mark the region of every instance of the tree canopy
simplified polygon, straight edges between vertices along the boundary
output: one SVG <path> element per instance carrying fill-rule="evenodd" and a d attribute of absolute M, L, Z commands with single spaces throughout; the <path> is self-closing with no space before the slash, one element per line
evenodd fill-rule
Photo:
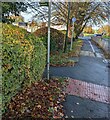
<path fill-rule="evenodd" d="M 110 2 L 70 2 L 70 10 L 69 23 L 69 27 L 73 26 L 72 25 L 72 18 L 74 17 L 76 18 L 75 27 L 75 36 L 73 37 L 77 38 L 81 32 L 82 32 L 86 25 L 90 25 L 97 24 L 95 25 L 102 24 L 109 19 L 110 9 Z M 54 1 L 56 2 L 52 2 L 52 11 L 51 24 L 58 25 L 65 24 L 65 25 L 67 24 L 68 16 L 68 2 L 59 2 Z M 31 2 L 28 0 L 27 5 L 28 3 L 29 8 L 35 10 L 34 12 L 37 11 L 36 15 L 34 16 L 36 19 L 40 19 L 39 18 L 43 21 L 48 21 L 48 7 L 41 7 L 38 2 Z"/>
<path fill-rule="evenodd" d="M 110 25 L 106 25 L 102 26 L 101 28 L 99 28 L 97 32 L 100 33 L 104 33 L 108 36 L 110 36 Z"/>
<path fill-rule="evenodd" d="M 9 16 L 12 14 L 16 16 L 20 16 L 19 15 L 22 10 L 22 12 L 26 11 L 28 6 L 24 3 L 22 2 L 1 2 L 2 12 L 2 22 L 6 22 L 9 23 L 13 21 L 12 19 L 9 19 Z"/>
<path fill-rule="evenodd" d="M 88 26 L 84 28 L 83 32 L 86 33 L 90 33 L 91 34 L 95 32 L 92 28 L 92 26 Z"/>
<path fill-rule="evenodd" d="M 70 16 L 69 20 L 70 20 L 69 24 L 71 27 L 72 23 L 72 18 L 74 17 L 76 18 L 75 27 L 75 37 L 77 38 L 79 35 L 83 30 L 87 24 L 100 24 L 104 22 L 102 21 L 107 21 L 109 18 L 109 5 L 110 3 L 94 2 L 71 2 L 70 5 L 71 6 L 70 9 Z M 58 2 L 56 3 L 57 2 L 53 3 L 55 7 L 56 11 L 53 12 L 52 23 L 59 24 L 63 24 L 67 22 L 67 17 L 68 7 L 68 3 L 66 2 Z"/>
<path fill-rule="evenodd" d="M 76 19 L 76 21 L 74 26 L 75 36 L 73 37 L 77 38 L 83 30 L 85 27 L 85 26 L 89 24 L 89 25 L 96 24 L 96 25 L 101 24 L 109 19 L 110 9 L 110 2 L 70 2 L 70 8 L 69 25 L 70 29 L 72 25 L 72 18 L 75 17 Z M 10 14 L 20 15 L 18 14 L 22 11 L 26 11 L 27 9 L 28 8 L 32 10 L 32 12 L 36 13 L 33 17 L 33 19 L 39 19 L 43 21 L 48 21 L 48 7 L 41 7 L 39 4 L 39 2 L 31 2 L 30 0 L 26 0 L 28 1 L 26 3 L 20 2 L 2 2 L 2 21 L 5 22 L 6 22 L 7 18 Z M 58 2 L 54 1 L 56 2 L 52 2 L 52 11 L 51 24 L 55 24 L 59 25 L 64 24 L 66 25 L 67 24 L 68 16 L 68 2 Z"/>

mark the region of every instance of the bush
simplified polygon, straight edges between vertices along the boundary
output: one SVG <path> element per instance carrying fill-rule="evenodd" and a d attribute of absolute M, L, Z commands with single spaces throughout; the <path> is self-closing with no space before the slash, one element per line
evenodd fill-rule
<path fill-rule="evenodd" d="M 45 47 L 40 39 L 35 37 L 35 36 L 27 32 L 21 28 L 16 27 L 11 25 L 3 24 L 3 30 L 2 28 L 3 33 L 2 50 L 2 69 L 3 83 L 2 81 L 3 87 L 2 92 L 3 98 L 2 96 L 3 106 L 3 110 L 4 112 L 7 105 L 8 105 L 12 97 L 23 87 L 27 85 L 29 85 L 33 82 L 37 80 L 40 80 L 45 67 L 46 50 Z"/>
<path fill-rule="evenodd" d="M 64 44 L 65 36 L 62 32 L 52 28 L 49 30 L 51 31 L 50 34 L 50 43 L 51 41 L 50 50 L 53 51 L 62 51 L 64 46 L 63 47 Z M 46 27 L 42 27 L 44 28 L 41 28 L 35 31 L 34 34 L 38 37 L 42 38 L 42 42 L 43 41 L 45 46 L 47 47 L 48 32 L 48 28 Z"/>

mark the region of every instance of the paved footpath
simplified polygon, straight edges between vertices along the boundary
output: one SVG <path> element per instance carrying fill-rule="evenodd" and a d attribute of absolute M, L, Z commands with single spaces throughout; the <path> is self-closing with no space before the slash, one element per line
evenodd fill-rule
<path fill-rule="evenodd" d="M 50 71 L 50 75 L 52 76 L 56 76 L 69 77 L 69 84 L 67 87 L 66 91 L 67 95 L 66 100 L 63 104 L 65 113 L 65 118 L 109 118 L 110 120 L 110 95 L 109 97 L 110 89 L 110 84 L 108 81 L 108 73 L 110 72 L 110 68 L 108 68 L 107 64 L 103 62 L 104 58 L 102 52 L 97 46 L 90 42 L 90 40 L 86 39 L 85 41 L 84 39 L 84 44 L 81 51 L 79 61 L 74 67 L 51 67 Z M 93 53 L 94 51 L 95 49 L 95 54 Z"/>

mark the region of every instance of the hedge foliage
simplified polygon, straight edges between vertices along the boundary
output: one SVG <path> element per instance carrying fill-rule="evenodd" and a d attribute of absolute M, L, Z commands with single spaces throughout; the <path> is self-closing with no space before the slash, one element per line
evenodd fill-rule
<path fill-rule="evenodd" d="M 49 30 L 51 31 L 50 34 L 50 42 L 51 42 L 50 46 L 50 50 L 53 51 L 62 51 L 64 46 L 65 34 L 62 33 L 62 32 L 52 28 Z M 38 37 L 42 38 L 42 42 L 43 41 L 45 46 L 47 47 L 48 32 L 48 27 L 45 27 L 41 28 L 35 31 L 34 34 Z"/>
<path fill-rule="evenodd" d="M 2 48 L 2 77 L 3 75 L 2 81 L 3 87 L 2 92 L 3 98 L 2 96 L 3 106 L 3 112 L 11 99 L 21 88 L 31 84 L 33 82 L 37 80 L 40 80 L 45 67 L 46 55 L 46 50 L 44 45 L 40 38 L 36 38 L 34 35 L 27 32 L 24 29 L 17 27 L 11 25 L 3 24 L 2 35 L 3 33 Z"/>

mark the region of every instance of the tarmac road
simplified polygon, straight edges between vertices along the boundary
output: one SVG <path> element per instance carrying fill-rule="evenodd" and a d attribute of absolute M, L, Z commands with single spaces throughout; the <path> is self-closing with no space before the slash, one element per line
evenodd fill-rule
<path fill-rule="evenodd" d="M 107 63 L 103 63 L 104 57 L 102 53 L 102 52 L 95 44 L 91 43 L 92 45 L 92 47 L 91 46 L 89 41 L 91 41 L 90 38 L 86 38 L 88 37 L 84 38 L 83 37 L 84 43 L 84 44 L 82 48 L 83 53 L 79 58 L 79 62 L 73 67 L 50 67 L 50 76 L 71 77 L 69 78 L 75 79 L 89 83 L 93 83 L 93 84 L 105 86 L 110 87 L 110 82 L 108 81 L 109 77 L 108 73 L 110 72 L 110 67 L 109 69 Z M 91 118 L 107 118 L 109 120 L 110 116 L 110 104 L 108 104 L 85 98 L 76 96 L 74 95 L 67 95 L 65 103 L 64 101 L 63 103 L 65 115 L 65 118 L 90 118 L 90 119 L 91 120 Z M 94 55 L 93 50 L 94 49 L 95 53 Z M 93 47 L 93 49 L 92 48 Z"/>
<path fill-rule="evenodd" d="M 84 81 L 93 83 L 101 85 L 110 86 L 109 82 L 108 81 L 108 74 L 110 71 L 110 70 L 107 66 L 107 64 L 103 62 L 103 56 L 102 58 L 98 57 L 93 57 L 89 56 L 81 55 L 79 59 L 79 62 L 73 67 L 50 67 L 50 76 L 55 76 L 68 77 Z M 92 50 L 90 45 L 88 41 L 86 40 L 84 40 L 84 44 L 82 48 L 83 51 L 91 51 L 92 53 Z M 96 53 L 101 53 L 101 50 L 95 45 L 93 45 L 94 48 Z"/>

